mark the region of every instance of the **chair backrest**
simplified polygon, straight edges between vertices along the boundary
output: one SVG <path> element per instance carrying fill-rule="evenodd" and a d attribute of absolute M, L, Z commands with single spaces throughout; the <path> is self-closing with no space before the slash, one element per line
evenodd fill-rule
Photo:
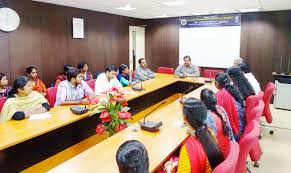
<path fill-rule="evenodd" d="M 246 114 L 246 117 L 247 123 L 253 120 L 255 120 L 259 122 L 260 122 L 260 119 L 264 110 L 264 102 L 261 100 L 259 100 L 259 104 L 253 108 L 250 112 L 250 114 Z"/>
<path fill-rule="evenodd" d="M 225 72 L 222 70 L 218 70 L 210 69 L 206 69 L 205 71 L 204 69 L 203 77 L 210 78 L 215 78 L 217 74 Z"/>
<path fill-rule="evenodd" d="M 246 126 L 243 134 L 239 142 L 240 149 L 239 156 L 237 164 L 235 173 L 246 173 L 247 171 L 246 165 L 247 157 L 253 145 L 256 141 L 255 141 L 258 137 L 260 133 L 260 123 L 254 120 L 246 124 Z"/>
<path fill-rule="evenodd" d="M 270 109 L 270 102 L 273 95 L 273 93 L 275 89 L 275 84 L 271 82 L 269 82 L 266 86 L 263 99 L 265 105 L 263 113 L 264 117 L 265 115 L 266 120 L 268 123 L 272 123 L 272 115 Z"/>
<path fill-rule="evenodd" d="M 90 79 L 92 80 L 86 81 L 86 82 L 93 91 L 95 90 L 95 81 L 97 80 L 94 79 Z"/>
<path fill-rule="evenodd" d="M 131 78 L 134 79 L 135 75 L 135 71 L 131 70 Z"/>
<path fill-rule="evenodd" d="M 248 96 L 246 100 L 246 104 L 245 115 L 247 115 L 251 113 L 251 112 L 254 108 L 255 107 L 259 104 L 260 96 L 261 95 L 250 95 L 252 96 Z"/>
<path fill-rule="evenodd" d="M 157 71 L 157 73 L 171 74 L 174 74 L 174 69 L 173 68 L 165 67 L 159 67 Z"/>
<path fill-rule="evenodd" d="M 216 167 L 213 171 L 213 173 L 234 173 L 236 168 L 239 155 L 239 146 L 237 142 L 233 141 L 231 141 L 230 144 L 230 148 L 228 156 L 227 156 L 223 162 Z"/>
<path fill-rule="evenodd" d="M 1 97 L 0 100 L 0 112 L 1 112 L 5 102 L 7 98 L 5 97 Z"/>
<path fill-rule="evenodd" d="M 47 89 L 47 99 L 51 107 L 54 107 L 56 101 L 57 87 L 51 87 Z"/>
<path fill-rule="evenodd" d="M 258 95 L 260 100 L 263 100 L 264 94 L 264 93 L 265 92 L 261 91 L 256 95 Z"/>

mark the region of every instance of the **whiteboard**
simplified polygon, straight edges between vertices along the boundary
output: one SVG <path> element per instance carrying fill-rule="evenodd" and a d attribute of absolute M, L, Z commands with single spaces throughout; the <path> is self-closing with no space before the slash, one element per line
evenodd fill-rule
<path fill-rule="evenodd" d="M 240 56 L 240 40 L 241 26 L 221 26 L 217 27 L 207 27 L 185 28 L 179 28 L 179 64 L 183 64 L 183 57 L 186 55 L 190 55 L 193 64 L 204 67 L 228 68 L 233 65 L 235 59 Z"/>

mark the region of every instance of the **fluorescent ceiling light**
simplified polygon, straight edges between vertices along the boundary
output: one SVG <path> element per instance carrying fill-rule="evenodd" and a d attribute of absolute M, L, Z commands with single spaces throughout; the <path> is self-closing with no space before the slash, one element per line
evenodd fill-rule
<path fill-rule="evenodd" d="M 247 8 L 249 9 L 244 9 L 238 10 L 241 12 L 253 12 L 260 11 L 260 9 L 258 8 Z"/>
<path fill-rule="evenodd" d="M 130 4 L 125 4 L 127 5 L 123 6 L 115 8 L 115 9 L 127 11 L 135 10 L 137 9 L 133 7 L 132 8 Z"/>
<path fill-rule="evenodd" d="M 155 17 L 159 18 L 164 18 L 171 17 L 169 15 L 165 14 L 161 15 Z"/>
<path fill-rule="evenodd" d="M 212 13 L 209 12 L 196 12 L 198 13 L 193 13 L 193 15 L 207 15 Z"/>
<path fill-rule="evenodd" d="M 175 6 L 182 5 L 188 2 L 185 0 L 171 0 L 173 1 L 169 1 L 161 2 L 161 3 L 168 6 Z"/>

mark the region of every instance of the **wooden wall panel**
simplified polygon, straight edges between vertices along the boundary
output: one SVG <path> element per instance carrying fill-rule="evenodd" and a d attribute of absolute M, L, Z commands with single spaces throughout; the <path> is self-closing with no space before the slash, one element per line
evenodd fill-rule
<path fill-rule="evenodd" d="M 291 10 L 287 11 L 268 12 L 252 13 L 248 13 L 242 14 L 241 45 L 240 55 L 244 59 L 251 65 L 252 70 L 259 81 L 262 85 L 263 88 L 268 81 L 273 81 L 272 73 L 278 65 L 277 58 L 282 56 L 286 57 L 283 62 L 282 69 L 287 69 L 287 60 L 288 56 L 291 56 Z M 149 66 L 154 70 L 156 70 L 158 66 L 164 66 L 175 67 L 178 65 L 179 49 L 179 26 L 178 22 L 179 18 L 171 18 L 167 19 L 162 19 L 146 20 L 146 57 L 149 62 Z"/>
<path fill-rule="evenodd" d="M 0 33 L 0 67 L 1 71 L 0 72 L 5 73 L 10 79 L 10 67 L 9 50 L 9 35 L 7 33 L 1 32 Z M 7 6 L 7 1 L 5 0 L 0 0 L 0 8 Z"/>
<path fill-rule="evenodd" d="M 274 28 L 272 25 L 271 19 L 268 15 L 255 13 L 255 14 L 242 15 L 244 20 L 242 24 L 247 26 L 247 32 L 242 34 L 242 39 L 247 42 L 246 48 L 247 52 L 246 56 L 242 57 L 251 67 L 253 73 L 260 81 L 263 86 L 267 83 L 266 82 L 272 79 L 272 71 L 274 71 L 272 64 L 274 40 Z"/>
<path fill-rule="evenodd" d="M 251 67 L 252 71 L 259 80 L 263 87 L 269 81 L 273 81 L 273 76 L 270 74 L 274 71 L 279 71 L 280 57 L 283 57 L 281 72 L 285 72 L 287 69 L 288 56 L 291 56 L 291 23 L 290 19 L 291 15 L 291 11 L 276 11 L 278 12 L 273 12 L 251 13 L 243 14 L 242 19 L 241 51 L 241 55 Z"/>
<path fill-rule="evenodd" d="M 113 64 L 118 65 L 122 63 L 128 63 L 129 55 L 129 26 L 134 26 L 139 24 L 141 20 L 137 19 L 110 14 L 61 6 L 50 4 L 35 2 L 28 0 L 1 0 L 0 6 L 13 8 L 21 16 L 21 25 L 16 31 L 9 33 L 0 32 L 0 40 L 1 60 L 0 71 L 8 74 L 11 83 L 14 78 L 22 74 L 27 66 L 34 65 L 39 69 L 39 76 L 48 85 L 52 82 L 59 73 L 61 73 L 65 64 L 77 65 L 78 62 L 85 61 L 90 64 L 90 68 L 93 73 L 103 71 L 106 64 Z M 83 18 L 85 22 L 85 39 L 72 39 L 72 17 Z M 10 63 L 10 66 L 4 65 Z"/>
<path fill-rule="evenodd" d="M 103 71 L 106 64 L 113 64 L 118 65 L 122 63 L 128 63 L 129 51 L 129 26 L 146 25 L 146 50 L 145 52 L 149 67 L 155 72 L 159 66 L 167 66 L 175 68 L 178 64 L 179 50 L 179 18 L 156 19 L 146 20 L 137 19 L 104 13 L 85 10 L 42 3 L 34 2 L 30 0 L 0 0 L 0 7 L 9 6 L 18 12 L 21 18 L 21 24 L 18 30 L 10 33 L 0 32 L 0 71 L 6 73 L 10 80 L 23 73 L 26 66 L 30 65 L 34 65 L 38 66 L 40 78 L 44 80 L 47 85 L 54 80 L 55 76 L 62 72 L 62 68 L 64 64 L 76 65 L 79 61 L 85 61 L 89 63 L 92 73 Z M 279 11 L 276 12 L 246 13 L 242 15 L 241 50 L 241 55 L 251 66 L 254 73 L 263 85 L 267 82 L 273 80 L 271 72 L 276 70 L 278 65 L 278 58 L 285 57 L 282 66 L 282 70 L 287 70 L 288 56 L 291 56 L 291 11 Z M 72 39 L 72 17 L 79 17 L 85 19 L 85 39 Z"/>
<path fill-rule="evenodd" d="M 147 20 L 145 21 L 146 27 L 146 57 L 148 61 L 148 66 L 153 69 L 152 70 L 156 71 L 159 66 L 171 67 L 175 67 L 178 65 L 179 59 L 178 61 L 179 53 L 179 27 L 178 18 L 170 18 L 168 19 L 161 19 Z"/>

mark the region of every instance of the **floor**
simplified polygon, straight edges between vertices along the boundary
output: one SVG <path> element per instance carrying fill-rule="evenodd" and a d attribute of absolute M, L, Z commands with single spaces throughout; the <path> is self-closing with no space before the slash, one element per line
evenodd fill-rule
<path fill-rule="evenodd" d="M 274 134 L 270 135 L 268 129 L 262 129 L 262 139 L 260 140 L 262 149 L 263 150 L 263 154 L 259 162 L 259 168 L 256 168 L 251 165 L 252 163 L 249 159 L 248 163 L 248 167 L 252 173 L 273 173 L 277 172 L 284 173 L 291 173 L 291 111 L 275 109 L 272 104 L 271 108 L 273 117 L 273 123 L 270 125 L 277 128 L 271 128 L 274 130 Z M 262 118 L 262 123 L 266 122 L 264 118 Z"/>

